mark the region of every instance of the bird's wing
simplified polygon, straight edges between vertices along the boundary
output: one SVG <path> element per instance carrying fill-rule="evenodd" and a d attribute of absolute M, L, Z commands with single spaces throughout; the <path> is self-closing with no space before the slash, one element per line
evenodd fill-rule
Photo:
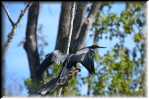
<path fill-rule="evenodd" d="M 51 52 L 50 54 L 48 54 L 44 60 L 42 62 L 37 69 L 37 73 L 40 77 L 46 69 L 51 65 L 53 64 L 53 61 L 51 61 L 52 56 Z"/>
<path fill-rule="evenodd" d="M 54 64 L 60 64 L 60 62 L 62 59 L 60 58 L 64 57 L 60 51 L 56 50 L 57 51 L 54 51 L 51 53 L 47 55 L 46 56 L 45 58 L 39 66 L 36 71 L 37 71 L 37 73 L 40 77 L 44 72 L 44 71 L 48 69 L 48 67 Z"/>
<path fill-rule="evenodd" d="M 91 75 L 92 74 L 95 73 L 94 62 L 93 56 L 94 52 L 92 50 L 86 49 L 83 51 L 84 50 L 80 51 L 77 52 L 75 58 L 76 56 L 77 61 L 81 63 L 88 71 Z"/>

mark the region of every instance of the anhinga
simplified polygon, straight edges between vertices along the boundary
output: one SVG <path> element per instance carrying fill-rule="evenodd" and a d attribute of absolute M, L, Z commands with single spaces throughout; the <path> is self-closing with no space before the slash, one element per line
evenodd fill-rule
<path fill-rule="evenodd" d="M 74 54 L 70 54 L 65 57 L 65 61 L 63 63 L 63 67 L 58 77 L 54 79 L 40 89 L 38 92 L 39 93 L 42 95 L 46 95 L 47 93 L 51 93 L 55 91 L 55 89 L 59 88 L 64 85 L 68 83 L 69 77 L 70 72 L 72 71 L 72 67 L 76 67 L 77 62 L 78 63 L 81 63 L 86 68 L 90 74 L 94 74 L 95 72 L 94 64 L 94 60 L 93 56 L 95 55 L 95 49 L 98 48 L 104 48 L 106 47 L 101 47 L 97 45 L 91 45 L 93 46 L 89 46 L 81 49 L 75 53 Z"/>

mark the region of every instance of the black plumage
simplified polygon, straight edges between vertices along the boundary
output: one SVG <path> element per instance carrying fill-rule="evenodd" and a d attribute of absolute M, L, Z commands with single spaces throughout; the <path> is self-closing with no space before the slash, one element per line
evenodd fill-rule
<path fill-rule="evenodd" d="M 54 65 L 54 64 L 58 64 L 63 63 L 63 61 L 66 59 L 64 58 L 68 55 L 65 55 L 58 50 L 56 50 L 46 55 L 45 59 L 41 62 L 40 66 L 37 68 L 36 72 L 39 78 L 41 78 L 42 74 L 43 76 L 44 71 L 48 69 L 48 67 Z"/>
<path fill-rule="evenodd" d="M 77 53 L 67 55 L 67 57 L 65 57 L 65 61 L 63 63 L 63 67 L 59 75 L 55 81 L 54 85 L 49 85 L 45 91 L 45 89 L 39 92 L 40 93 L 45 93 L 45 94 L 54 92 L 56 90 L 54 89 L 60 88 L 60 86 L 66 85 L 68 83 L 69 79 L 69 75 L 71 70 L 72 72 L 72 67 L 76 67 L 77 62 L 78 63 L 81 63 L 88 71 L 90 74 L 94 74 L 95 72 L 94 64 L 94 60 L 93 56 L 95 55 L 95 49 L 98 48 L 106 48 L 104 47 L 100 47 L 96 45 L 94 45 L 87 47 L 83 48 L 76 52 Z M 53 87 L 52 89 L 50 88 Z"/>

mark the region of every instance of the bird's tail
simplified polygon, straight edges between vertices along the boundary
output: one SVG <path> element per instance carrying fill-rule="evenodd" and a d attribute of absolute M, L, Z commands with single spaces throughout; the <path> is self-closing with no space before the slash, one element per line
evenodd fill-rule
<path fill-rule="evenodd" d="M 53 78 L 51 81 L 44 85 L 39 89 L 38 94 L 42 95 L 43 96 L 47 95 L 48 93 L 52 93 L 60 86 L 58 85 L 57 84 L 57 78 Z"/>

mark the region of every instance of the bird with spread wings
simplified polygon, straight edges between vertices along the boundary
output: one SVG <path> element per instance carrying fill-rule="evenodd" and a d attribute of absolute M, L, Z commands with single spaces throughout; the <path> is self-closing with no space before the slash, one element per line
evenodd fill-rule
<path fill-rule="evenodd" d="M 39 75 L 42 75 L 45 70 L 49 67 L 49 65 L 55 64 L 59 64 L 62 63 L 63 65 L 63 67 L 58 77 L 53 79 L 48 83 L 41 88 L 39 88 L 41 89 L 37 92 L 42 95 L 46 95 L 46 94 L 54 92 L 55 90 L 67 84 L 71 76 L 71 72 L 72 72 L 74 66 L 76 69 L 76 71 L 80 71 L 80 69 L 76 67 L 77 65 L 77 63 L 81 63 L 88 71 L 90 74 L 94 74 L 95 72 L 94 64 L 94 60 L 93 56 L 95 55 L 95 49 L 98 48 L 104 48 L 106 47 L 101 47 L 97 45 L 91 45 L 93 46 L 89 46 L 81 49 L 76 52 L 77 53 L 65 55 L 61 53 L 61 52 L 57 50 L 47 55 L 46 59 L 44 60 L 40 66 L 37 71 L 38 74 L 39 72 Z"/>

